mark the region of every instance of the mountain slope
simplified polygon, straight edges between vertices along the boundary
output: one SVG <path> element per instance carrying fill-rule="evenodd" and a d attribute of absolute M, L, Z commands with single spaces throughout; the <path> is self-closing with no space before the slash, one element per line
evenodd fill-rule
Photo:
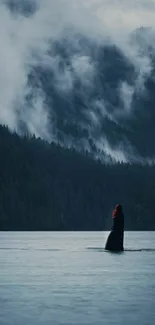
<path fill-rule="evenodd" d="M 109 161 L 110 156 L 114 161 L 147 163 L 154 163 L 155 152 L 154 148 L 155 132 L 154 124 L 155 120 L 154 105 L 155 73 L 154 68 L 155 56 L 154 45 L 155 31 L 152 20 L 147 21 L 149 27 L 142 28 L 143 22 L 140 18 L 143 11 L 147 9 L 141 4 L 139 9 L 134 8 L 134 12 L 138 10 L 139 18 L 137 26 L 124 26 L 124 30 L 114 18 L 117 13 L 118 8 L 124 24 L 125 20 L 132 11 L 132 6 L 124 1 L 124 6 L 130 6 L 126 12 L 122 7 L 122 2 L 118 0 L 116 13 L 114 11 L 115 4 L 111 5 L 105 1 L 100 6 L 97 0 L 92 0 L 90 4 L 84 1 L 59 0 L 55 3 L 47 0 L 43 2 L 39 0 L 32 1 L 4 0 L 1 4 L 1 37 L 4 41 L 1 46 L 3 50 L 0 54 L 0 68 L 1 72 L 0 81 L 0 123 L 8 126 L 10 130 L 15 130 L 20 134 L 28 133 L 49 141 L 53 141 L 67 148 L 71 147 L 81 151 L 87 150 L 95 157 L 99 157 L 105 162 Z M 108 17 L 105 12 L 111 13 Z M 151 8 L 149 12 L 151 18 Z M 110 15 L 114 15 L 112 20 Z"/>

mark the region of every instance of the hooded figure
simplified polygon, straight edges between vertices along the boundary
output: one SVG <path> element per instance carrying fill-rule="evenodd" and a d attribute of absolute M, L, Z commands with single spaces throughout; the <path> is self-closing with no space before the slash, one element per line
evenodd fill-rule
<path fill-rule="evenodd" d="M 122 251 L 124 250 L 123 246 L 124 234 L 124 216 L 121 205 L 117 204 L 114 209 L 112 214 L 113 224 L 112 228 L 107 240 L 105 247 L 106 250 L 113 251 Z"/>

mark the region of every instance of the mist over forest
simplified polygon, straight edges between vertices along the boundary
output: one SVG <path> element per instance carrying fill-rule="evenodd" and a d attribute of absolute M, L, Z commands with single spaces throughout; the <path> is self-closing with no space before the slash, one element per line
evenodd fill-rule
<path fill-rule="evenodd" d="M 106 229 L 110 226 L 110 215 L 114 204 L 118 201 L 124 205 L 127 216 L 126 229 L 152 229 L 155 225 L 154 187 L 155 141 L 155 41 L 154 0 L 145 1 L 69 0 L 22 0 L 0 0 L 0 131 L 0 155 L 1 163 L 0 178 L 1 182 L 0 211 L 0 222 L 2 229 L 49 229 L 53 230 Z"/>

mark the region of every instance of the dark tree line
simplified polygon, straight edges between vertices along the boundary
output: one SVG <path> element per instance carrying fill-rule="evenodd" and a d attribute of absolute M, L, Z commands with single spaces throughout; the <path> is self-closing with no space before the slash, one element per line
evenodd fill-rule
<path fill-rule="evenodd" d="M 100 161 L 96 161 L 89 157 L 88 153 L 81 154 L 72 149 L 68 150 L 54 144 L 49 144 L 39 139 L 27 136 L 21 138 L 15 133 L 11 134 L 6 127 L 0 127 L 0 226 L 1 230 L 107 230 L 111 225 L 111 212 L 115 203 L 120 203 L 124 205 L 125 219 L 125 228 L 129 230 L 155 230 L 155 166 L 147 166 L 124 164 L 120 164 L 103 165 Z"/>

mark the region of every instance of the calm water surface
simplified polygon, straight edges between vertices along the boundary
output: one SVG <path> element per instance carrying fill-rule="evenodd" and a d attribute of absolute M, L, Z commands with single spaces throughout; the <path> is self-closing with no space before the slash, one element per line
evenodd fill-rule
<path fill-rule="evenodd" d="M 111 325 L 115 324 L 130 325 L 155 325 L 155 232 L 125 232 L 125 245 L 126 251 L 120 254 L 105 252 L 104 246 L 108 233 L 104 232 L 7 232 L 0 232 L 0 325 L 84 325 Z"/>

